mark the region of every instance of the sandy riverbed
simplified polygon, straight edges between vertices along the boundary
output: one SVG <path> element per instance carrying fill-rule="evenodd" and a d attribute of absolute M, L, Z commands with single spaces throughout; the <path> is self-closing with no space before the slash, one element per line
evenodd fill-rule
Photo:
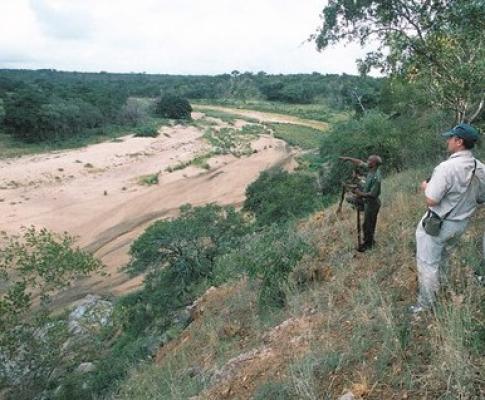
<path fill-rule="evenodd" d="M 231 155 L 218 156 L 208 160 L 211 168 L 207 170 L 192 166 L 173 172 L 166 172 L 167 168 L 192 159 L 197 155 L 208 151 L 210 147 L 202 137 L 203 131 L 195 126 L 164 127 L 157 138 L 140 138 L 126 136 L 116 141 L 98 144 L 80 149 L 0 160 L 0 230 L 18 234 L 23 226 L 45 227 L 58 232 L 66 231 L 79 237 L 79 245 L 90 250 L 106 264 L 110 276 L 103 278 L 91 278 L 85 280 L 65 294 L 63 302 L 69 302 L 92 292 L 117 295 L 138 287 L 141 283 L 142 277 L 132 279 L 118 270 L 129 260 L 128 251 L 131 243 L 150 223 L 157 219 L 176 216 L 181 205 L 188 203 L 196 206 L 211 203 L 240 205 L 243 201 L 246 186 L 258 177 L 261 171 L 276 165 L 292 168 L 293 154 L 284 141 L 266 135 L 260 136 L 251 143 L 251 147 L 258 151 L 251 155 L 238 158 Z M 140 176 L 160 172 L 159 184 L 150 186 L 139 185 Z M 194 118 L 202 118 L 203 114 L 195 113 Z"/>

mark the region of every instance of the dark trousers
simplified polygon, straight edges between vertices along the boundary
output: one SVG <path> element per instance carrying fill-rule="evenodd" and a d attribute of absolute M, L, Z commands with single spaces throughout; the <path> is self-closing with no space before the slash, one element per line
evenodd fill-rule
<path fill-rule="evenodd" d="M 381 205 L 379 199 L 374 200 L 369 200 L 365 202 L 364 209 L 364 220 L 363 225 L 364 241 L 364 245 L 368 246 L 372 246 L 374 243 L 374 235 L 376 227 L 378 213 Z"/>

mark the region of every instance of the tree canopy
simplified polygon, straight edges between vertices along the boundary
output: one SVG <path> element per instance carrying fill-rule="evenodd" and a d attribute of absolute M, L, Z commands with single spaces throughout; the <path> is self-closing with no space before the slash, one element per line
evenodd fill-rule
<path fill-rule="evenodd" d="M 331 0 L 322 12 L 323 25 L 313 37 L 320 51 L 332 44 L 342 41 L 358 40 L 361 45 L 378 42 L 377 50 L 369 52 L 364 60 L 359 60 L 360 71 L 365 73 L 375 66 L 395 76 L 403 77 L 409 81 L 422 80 L 428 89 L 430 101 L 454 112 L 456 122 L 471 122 L 478 117 L 484 105 L 485 61 L 484 37 L 485 29 L 485 3 L 481 0 Z"/>

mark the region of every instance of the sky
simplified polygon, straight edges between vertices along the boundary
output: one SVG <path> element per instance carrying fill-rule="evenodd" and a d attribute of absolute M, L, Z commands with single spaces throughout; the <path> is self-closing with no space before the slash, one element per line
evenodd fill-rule
<path fill-rule="evenodd" d="M 0 68 L 18 68 L 33 69 L 48 68 L 71 71 L 139 72 L 173 74 L 221 74 L 237 70 L 241 72 L 294 73 L 357 73 L 355 60 L 365 54 L 356 44 L 339 45 L 319 54 L 314 43 L 306 41 L 321 23 L 319 15 L 327 2 L 323 0 L 31 0 L 0 0 Z"/>

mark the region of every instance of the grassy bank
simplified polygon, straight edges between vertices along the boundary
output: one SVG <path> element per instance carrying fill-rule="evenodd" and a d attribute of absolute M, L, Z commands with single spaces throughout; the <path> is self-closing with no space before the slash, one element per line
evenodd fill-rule
<path fill-rule="evenodd" d="M 448 280 L 442 291 L 436 315 L 425 314 L 414 320 L 407 309 L 415 300 L 416 285 L 414 232 L 416 223 L 424 208 L 421 196 L 416 196 L 417 184 L 428 172 L 421 170 L 412 170 L 388 178 L 384 183 L 383 206 L 377 228 L 378 247 L 366 254 L 354 254 L 356 237 L 354 212 L 347 207 L 341 217 L 335 216 L 333 207 L 314 215 L 299 225 L 299 232 L 313 243 L 318 252 L 316 256 L 304 258 L 290 275 L 287 286 L 288 302 L 286 308 L 263 311 L 258 309 L 254 283 L 245 279 L 226 284 L 206 294 L 200 302 L 200 313 L 181 336 L 160 349 L 155 362 L 136 369 L 122 385 L 117 399 L 178 399 L 198 395 L 198 399 L 254 398 L 309 399 L 334 399 L 351 389 L 355 395 L 368 399 L 438 398 L 443 399 L 477 399 L 483 396 L 485 339 L 484 289 L 473 276 L 481 267 L 480 243 L 485 216 L 484 210 L 479 211 L 459 247 L 450 258 Z"/>
<path fill-rule="evenodd" d="M 231 107 L 258 111 L 267 112 L 290 115 L 301 118 L 326 122 L 331 123 L 336 123 L 348 119 L 350 113 L 344 112 L 337 113 L 324 103 L 308 104 L 297 104 L 299 105 L 277 102 L 272 102 L 254 99 L 245 101 L 232 99 L 223 99 L 219 100 L 211 99 L 205 100 L 194 100 L 194 104 L 207 104 Z"/>
<path fill-rule="evenodd" d="M 146 122 L 135 127 L 116 125 L 86 131 L 80 134 L 73 135 L 72 137 L 58 141 L 35 143 L 26 143 L 16 139 L 4 132 L 0 132 L 0 158 L 8 158 L 31 154 L 70 149 L 79 148 L 90 145 L 115 140 L 122 136 L 133 134 L 139 136 L 156 136 L 159 129 L 163 126 L 168 126 L 172 123 L 170 120 L 158 118 L 149 118 Z"/>

